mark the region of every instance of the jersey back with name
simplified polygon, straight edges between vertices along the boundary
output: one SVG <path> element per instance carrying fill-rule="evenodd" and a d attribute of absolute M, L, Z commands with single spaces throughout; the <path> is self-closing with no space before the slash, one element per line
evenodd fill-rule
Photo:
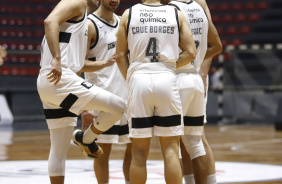
<path fill-rule="evenodd" d="M 72 71 L 77 72 L 83 67 L 86 54 L 87 46 L 88 31 L 87 16 L 87 11 L 85 11 L 85 15 L 81 20 L 77 21 L 67 21 L 60 25 L 59 30 L 59 44 L 61 56 L 61 66 L 65 68 L 71 69 Z M 41 46 L 41 63 L 40 61 L 41 68 L 50 68 L 53 57 L 49 49 L 45 36 L 44 37 Z"/>
<path fill-rule="evenodd" d="M 116 51 L 116 47 L 117 33 L 120 21 L 120 18 L 114 14 L 116 21 L 114 24 L 110 24 L 96 15 L 94 14 L 89 14 L 88 17 L 93 23 L 96 30 L 96 42 L 90 48 L 88 55 L 88 60 L 92 61 L 92 62 L 104 60 L 108 60 Z M 94 72 L 85 72 L 85 79 L 89 82 L 95 85 L 113 93 L 125 99 L 127 98 L 127 93 L 125 81 L 123 77 L 120 72 L 116 63 L 113 64 L 113 65 Z"/>
<path fill-rule="evenodd" d="M 173 5 L 183 13 L 186 19 L 194 39 L 197 51 L 197 54 L 195 60 L 187 65 L 180 68 L 179 69 L 179 70 L 184 69 L 196 68 L 200 67 L 203 60 L 205 56 L 207 49 L 207 45 L 208 25 L 208 20 L 205 12 L 201 6 L 196 2 L 192 0 L 190 2 L 176 1 L 171 1 L 170 4 Z"/>
<path fill-rule="evenodd" d="M 179 30 L 178 15 L 177 10 L 172 7 L 165 5 L 153 5 L 137 4 L 130 8 L 129 14 L 128 27 L 128 46 L 130 54 L 129 61 L 130 59 L 130 63 L 139 62 L 147 63 L 152 62 L 165 62 L 169 60 L 176 59 L 179 57 L 178 45 L 179 43 Z"/>

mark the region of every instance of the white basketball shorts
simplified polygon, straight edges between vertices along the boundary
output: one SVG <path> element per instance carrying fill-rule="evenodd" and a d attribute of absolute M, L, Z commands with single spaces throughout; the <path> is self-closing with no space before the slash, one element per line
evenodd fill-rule
<path fill-rule="evenodd" d="M 177 84 L 179 91 L 181 99 L 183 115 L 184 119 L 184 135 L 202 135 L 203 130 L 204 114 L 204 105 L 205 107 L 204 98 L 204 87 L 203 82 L 201 77 L 198 73 L 194 72 L 196 73 L 181 73 L 177 74 Z"/>
<path fill-rule="evenodd" d="M 37 88 L 42 102 L 47 123 L 49 129 L 60 128 L 68 126 L 77 126 L 77 117 L 81 112 L 86 104 L 99 93 L 102 89 L 91 84 L 86 82 L 75 73 L 69 69 L 62 68 L 62 74 L 60 82 L 58 84 L 50 83 L 46 76 L 50 71 L 50 69 L 41 70 L 37 80 Z"/>
<path fill-rule="evenodd" d="M 176 136 L 183 135 L 183 128 L 181 102 L 178 90 L 176 84 L 176 76 L 174 72 L 168 71 L 149 72 L 139 71 L 135 71 L 131 76 L 129 80 L 128 87 L 129 92 L 128 103 L 128 108 L 129 130 L 129 136 L 135 138 L 144 138 L 156 136 Z"/>

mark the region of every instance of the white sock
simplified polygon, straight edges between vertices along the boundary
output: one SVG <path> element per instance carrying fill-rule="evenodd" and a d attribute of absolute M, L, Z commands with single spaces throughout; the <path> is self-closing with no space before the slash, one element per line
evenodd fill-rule
<path fill-rule="evenodd" d="M 91 129 L 92 123 L 84 133 L 83 138 L 83 143 L 87 144 L 91 144 L 95 139 L 96 137 L 97 139 L 98 135 L 94 133 Z"/>
<path fill-rule="evenodd" d="M 185 175 L 183 176 L 185 181 L 185 184 L 195 184 L 194 174 L 189 174 L 191 175 Z"/>
<path fill-rule="evenodd" d="M 125 181 L 125 184 L 130 184 L 130 181 Z"/>
<path fill-rule="evenodd" d="M 207 180 L 207 184 L 217 184 L 216 179 L 216 174 L 211 174 L 213 175 L 208 175 Z"/>

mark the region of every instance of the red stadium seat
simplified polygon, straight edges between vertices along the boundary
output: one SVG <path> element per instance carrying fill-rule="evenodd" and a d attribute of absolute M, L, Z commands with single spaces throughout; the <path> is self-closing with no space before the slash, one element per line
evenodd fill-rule
<path fill-rule="evenodd" d="M 224 16 L 222 20 L 222 22 L 226 23 L 230 23 L 233 22 L 234 19 L 232 15 L 228 14 Z"/>
<path fill-rule="evenodd" d="M 256 22 L 260 20 L 260 18 L 259 14 L 253 13 L 255 14 L 251 14 L 249 17 L 248 21 L 251 22 Z"/>
<path fill-rule="evenodd" d="M 237 38 L 237 39 L 232 40 L 231 43 L 231 44 L 235 46 L 239 46 L 243 43 L 242 40 Z"/>
<path fill-rule="evenodd" d="M 33 25 L 33 20 L 30 18 L 26 18 L 22 21 L 24 21 L 23 24 L 27 26 L 29 26 Z"/>
<path fill-rule="evenodd" d="M 257 6 L 256 9 L 260 10 L 264 10 L 269 8 L 269 6 L 268 2 L 264 1 L 260 2 Z"/>
<path fill-rule="evenodd" d="M 225 34 L 225 31 L 223 27 L 216 27 L 218 34 L 221 35 Z"/>
<path fill-rule="evenodd" d="M 248 34 L 252 31 L 251 30 L 250 26 L 244 26 L 240 28 L 239 33 L 242 34 Z"/>
<path fill-rule="evenodd" d="M 0 74 L 3 75 L 11 75 L 11 69 L 9 67 L 5 66 L 1 67 L 0 68 Z"/>
<path fill-rule="evenodd" d="M 243 9 L 243 5 L 239 2 L 237 2 L 233 4 L 232 5 L 231 9 L 234 11 L 241 11 Z"/>
<path fill-rule="evenodd" d="M 256 7 L 254 2 L 249 2 L 244 5 L 244 10 L 249 10 L 247 11 L 251 10 L 255 10 Z"/>
<path fill-rule="evenodd" d="M 226 34 L 231 35 L 236 35 L 238 33 L 238 29 L 235 27 L 228 27 L 226 31 Z"/>
<path fill-rule="evenodd" d="M 221 3 L 218 9 L 218 10 L 223 11 L 230 11 L 231 9 L 230 5 L 227 3 L 223 3 L 222 5 Z"/>
<path fill-rule="evenodd" d="M 215 24 L 220 22 L 221 20 L 219 15 L 213 15 L 212 18 L 213 23 Z"/>
<path fill-rule="evenodd" d="M 18 60 L 17 55 L 11 54 L 8 55 L 8 61 L 10 62 L 14 62 L 12 63 L 18 62 Z"/>
<path fill-rule="evenodd" d="M 36 9 L 36 13 L 39 14 L 47 14 L 46 8 L 45 8 L 42 6 L 37 6 Z"/>
<path fill-rule="evenodd" d="M 212 12 L 217 11 L 217 7 L 216 4 L 209 4 L 208 6 L 210 11 Z"/>
<path fill-rule="evenodd" d="M 226 52 L 223 54 L 224 60 L 225 61 L 230 61 L 233 57 L 232 53 L 228 52 Z"/>
<path fill-rule="evenodd" d="M 18 68 L 18 75 L 22 75 L 23 76 L 28 74 L 28 69 L 25 67 L 22 67 Z"/>
<path fill-rule="evenodd" d="M 8 35 L 8 30 L 2 29 L 0 29 L 1 33 L 0 35 L 3 37 L 7 37 Z"/>
<path fill-rule="evenodd" d="M 238 14 L 235 19 L 236 22 L 247 22 L 247 16 L 244 14 Z"/>
<path fill-rule="evenodd" d="M 222 39 L 221 42 L 223 47 L 225 47 L 229 44 L 228 40 L 224 39 Z"/>
<path fill-rule="evenodd" d="M 19 73 L 19 72 L 18 68 L 13 66 L 13 67 L 10 68 L 10 75 L 18 75 Z"/>
<path fill-rule="evenodd" d="M 43 30 L 39 29 L 38 28 L 35 32 L 35 36 L 39 38 L 43 38 L 44 34 L 45 34 Z"/>

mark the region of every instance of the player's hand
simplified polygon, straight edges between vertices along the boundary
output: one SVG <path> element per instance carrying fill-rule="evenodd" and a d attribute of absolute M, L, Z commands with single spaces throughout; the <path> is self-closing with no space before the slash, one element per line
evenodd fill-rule
<path fill-rule="evenodd" d="M 112 66 L 116 61 L 116 54 L 113 54 L 106 62 L 108 66 Z"/>
<path fill-rule="evenodd" d="M 60 81 L 62 73 L 61 64 L 61 63 L 60 59 L 56 58 L 54 58 L 51 63 L 51 70 L 47 75 L 47 79 L 52 79 L 50 80 L 51 84 L 53 81 L 55 86 L 59 81 Z"/>
<path fill-rule="evenodd" d="M 204 97 L 206 97 L 206 96 L 207 82 L 207 80 L 206 82 L 207 76 L 205 75 L 201 75 L 203 81 L 205 93 Z"/>
<path fill-rule="evenodd" d="M 93 123 L 95 116 L 94 114 L 88 111 L 84 111 L 81 115 L 82 123 L 82 128 L 81 128 L 83 132 Z"/>

